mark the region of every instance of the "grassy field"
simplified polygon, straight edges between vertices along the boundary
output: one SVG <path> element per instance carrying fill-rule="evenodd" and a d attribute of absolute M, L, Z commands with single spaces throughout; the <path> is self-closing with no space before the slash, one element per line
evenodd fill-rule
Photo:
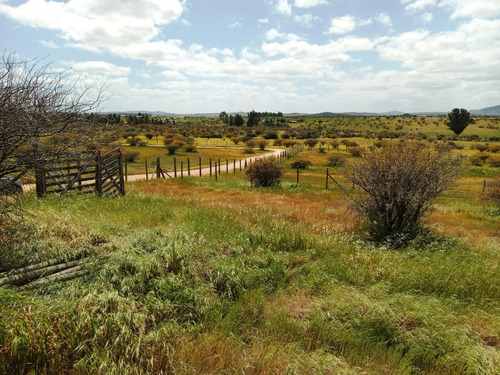
<path fill-rule="evenodd" d="M 363 240 L 349 210 L 343 190 L 333 184 L 325 190 L 326 167 L 348 192 L 356 193 L 341 176 L 339 167 L 328 167 L 328 156 L 352 157 L 342 145 L 339 150 L 318 151 L 317 147 L 283 163 L 285 174 L 279 187 L 253 189 L 239 172 L 220 175 L 218 181 L 209 177 L 129 182 L 126 197 L 113 199 L 73 195 L 37 199 L 32 191 L 23 201 L 30 230 L 12 253 L 2 253 L 2 262 L 8 260 L 20 266 L 53 258 L 74 259 L 88 254 L 91 260 L 82 276 L 72 280 L 50 284 L 28 292 L 12 287 L 0 287 L 0 374 L 315 374 L 499 374 L 500 370 L 500 222 L 498 207 L 482 199 L 483 183 L 500 175 L 500 170 L 486 162 L 476 167 L 466 159 L 457 187 L 435 201 L 435 210 L 425 219 L 428 230 L 403 249 L 391 250 Z M 289 165 L 300 157 L 311 161 L 312 166 L 301 171 L 296 184 L 296 170 Z M 138 147 L 142 158 L 153 157 L 156 147 Z M 463 149 L 452 151 L 469 156 L 478 153 L 468 142 Z M 372 146 L 376 139 L 353 139 L 363 147 Z"/>

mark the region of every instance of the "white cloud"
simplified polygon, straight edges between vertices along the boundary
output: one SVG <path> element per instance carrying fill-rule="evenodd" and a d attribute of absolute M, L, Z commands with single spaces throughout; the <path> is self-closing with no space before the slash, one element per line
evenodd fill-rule
<path fill-rule="evenodd" d="M 294 16 L 294 21 L 299 24 L 305 27 L 310 27 L 312 26 L 314 22 L 316 22 L 320 20 L 320 18 L 311 14 L 312 13 L 308 13 L 306 14 Z"/>
<path fill-rule="evenodd" d="M 295 6 L 299 8 L 309 8 L 324 4 L 326 4 L 329 2 L 326 0 L 295 0 Z"/>
<path fill-rule="evenodd" d="M 492 18 L 500 16 L 500 2 L 496 0 L 473 0 L 475 1 L 467 0 L 442 0 L 439 5 L 445 7 L 449 7 L 453 9 L 452 18 Z"/>
<path fill-rule="evenodd" d="M 386 13 L 380 13 L 374 16 L 374 20 L 385 26 L 390 27 L 393 25 L 390 15 Z"/>
<path fill-rule="evenodd" d="M 288 33 L 281 33 L 277 30 L 273 28 L 273 29 L 268 30 L 265 35 L 267 40 L 282 39 L 290 41 L 294 41 L 300 40 L 304 39 L 296 34 Z"/>
<path fill-rule="evenodd" d="M 419 17 L 422 22 L 425 23 L 430 23 L 434 18 L 434 17 L 433 13 L 429 12 L 426 12 Z"/>
<path fill-rule="evenodd" d="M 238 28 L 242 27 L 242 23 L 237 21 L 237 22 L 232 23 L 228 25 L 228 28 L 232 29 L 237 28 Z"/>
<path fill-rule="evenodd" d="M 404 4 L 408 4 L 405 8 L 406 11 L 411 12 L 420 11 L 430 6 L 435 6 L 436 4 L 436 0 L 402 0 L 403 5 Z"/>
<path fill-rule="evenodd" d="M 26 25 L 60 31 L 63 38 L 76 45 L 83 46 L 87 49 L 104 48 L 109 48 L 115 45 L 128 45 L 148 41 L 158 35 L 159 31 L 157 26 L 170 23 L 178 19 L 183 11 L 182 3 L 177 0 L 165 0 L 161 1 L 149 0 L 111 0 L 107 1 L 93 0 L 70 0 L 66 2 L 61 2 L 42 0 L 30 0 L 18 6 L 13 6 L 0 1 L 0 12 Z"/>
<path fill-rule="evenodd" d="M 51 49 L 55 49 L 58 48 L 58 47 L 55 42 L 51 41 L 49 41 L 41 40 L 40 43 L 44 46 Z"/>
<path fill-rule="evenodd" d="M 344 34 L 353 31 L 356 27 L 357 26 L 355 18 L 349 15 L 348 15 L 340 17 L 331 19 L 330 28 L 329 26 L 328 34 Z"/>
<path fill-rule="evenodd" d="M 103 61 L 87 61 L 83 62 L 72 62 L 66 63 L 71 66 L 75 71 L 82 72 L 92 75 L 98 74 L 110 77 L 126 76 L 130 75 L 131 71 L 131 67 L 124 67 L 113 64 Z"/>
<path fill-rule="evenodd" d="M 498 68 L 497 63 L 500 59 L 500 42 L 498 30 L 500 30 L 500 20 L 480 20 L 476 19 L 462 25 L 456 30 L 434 34 L 424 30 L 412 31 L 388 38 L 376 48 L 384 60 L 400 61 L 405 68 L 409 69 L 422 77 L 428 76 L 437 82 L 444 81 L 456 86 L 458 82 L 490 80 L 492 82 L 498 82 Z"/>
<path fill-rule="evenodd" d="M 276 11 L 281 14 L 290 15 L 291 15 L 292 11 L 292 7 L 288 2 L 288 0 L 277 0 L 276 7 Z"/>

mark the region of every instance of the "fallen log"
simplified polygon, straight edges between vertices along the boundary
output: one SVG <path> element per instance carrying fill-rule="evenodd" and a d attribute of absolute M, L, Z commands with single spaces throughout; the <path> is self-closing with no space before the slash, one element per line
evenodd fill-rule
<path fill-rule="evenodd" d="M 78 265 L 73 267 L 72 267 L 56 273 L 38 279 L 30 282 L 20 287 L 20 290 L 30 290 L 41 286 L 50 283 L 57 281 L 63 281 L 72 279 L 80 275 L 82 269 L 82 265 Z"/>
<path fill-rule="evenodd" d="M 17 272 L 14 274 L 4 277 L 0 279 L 0 286 L 8 284 L 13 285 L 22 284 L 38 278 L 62 271 L 80 264 L 86 259 L 81 259 L 74 261 L 66 262 L 33 269 L 28 269 L 35 266 L 24 267 L 23 272 Z"/>

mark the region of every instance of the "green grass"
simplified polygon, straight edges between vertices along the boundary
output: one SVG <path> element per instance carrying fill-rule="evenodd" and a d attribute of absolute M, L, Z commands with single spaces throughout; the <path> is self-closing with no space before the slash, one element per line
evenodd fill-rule
<path fill-rule="evenodd" d="M 301 212 L 316 203 L 326 202 L 339 194 L 311 184 L 286 182 L 280 187 L 256 190 L 231 173 L 217 181 L 207 178 L 131 183 L 124 198 L 109 199 L 72 195 L 38 200 L 31 193 L 24 202 L 31 212 L 35 236 L 18 247 L 19 265 L 84 251 L 95 260 L 82 277 L 29 292 L 0 286 L 0 374 L 25 373 L 123 374 L 199 373 L 297 374 L 316 373 L 347 374 L 494 374 L 500 371 L 500 277 L 498 249 L 425 232 L 405 249 L 395 251 L 375 246 L 357 236 L 324 228 L 318 231 L 321 221 L 312 210 L 308 221 L 296 219 Z M 449 195 L 440 202 L 443 211 L 464 209 L 477 216 L 484 215 L 484 202 Z M 289 208 L 279 206 L 285 199 Z"/>

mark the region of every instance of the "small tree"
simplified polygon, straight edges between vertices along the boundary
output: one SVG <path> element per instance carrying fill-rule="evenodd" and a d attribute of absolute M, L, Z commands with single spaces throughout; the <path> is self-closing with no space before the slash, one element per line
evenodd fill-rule
<path fill-rule="evenodd" d="M 260 150 L 264 150 L 268 144 L 268 142 L 263 140 L 259 140 L 261 141 L 257 141 L 259 142 L 257 143 Z"/>
<path fill-rule="evenodd" d="M 470 113 L 466 109 L 462 108 L 454 108 L 448 115 L 448 120 L 445 124 L 457 135 L 462 133 L 468 125 L 474 123 L 474 121 L 471 117 Z"/>
<path fill-rule="evenodd" d="M 367 154 L 363 158 L 351 159 L 344 169 L 343 175 L 355 185 L 359 186 L 365 193 L 351 197 L 352 207 L 365 221 L 370 239 L 380 242 L 384 241 L 391 246 L 396 247 L 404 245 L 417 235 L 421 218 L 428 212 L 432 205 L 432 200 L 444 191 L 452 187 L 459 171 L 461 160 L 439 152 L 415 141 L 404 141 L 374 151 Z"/>
<path fill-rule="evenodd" d="M 250 164 L 245 170 L 245 174 L 247 179 L 251 182 L 252 186 L 257 187 L 267 187 L 276 185 L 280 183 L 280 179 L 283 174 L 283 169 L 277 165 L 274 161 L 267 159 L 258 159 Z"/>
<path fill-rule="evenodd" d="M 318 142 L 318 140 L 314 138 L 311 138 L 306 140 L 305 139 L 304 143 L 307 147 L 308 145 L 309 150 L 311 150 L 315 147 Z"/>

